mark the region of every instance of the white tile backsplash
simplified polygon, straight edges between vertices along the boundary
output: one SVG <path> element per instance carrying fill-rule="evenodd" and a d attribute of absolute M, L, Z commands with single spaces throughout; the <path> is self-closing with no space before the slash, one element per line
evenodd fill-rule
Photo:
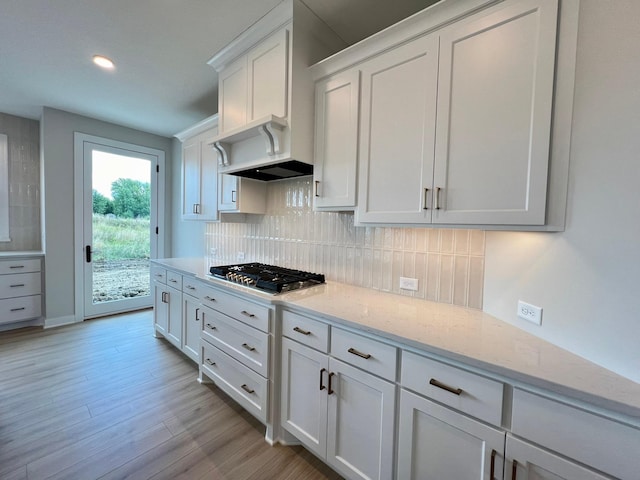
<path fill-rule="evenodd" d="M 482 309 L 482 289 L 484 278 L 484 256 L 485 232 L 480 230 L 384 227 L 355 227 L 353 213 L 315 212 L 312 208 L 312 180 L 308 177 L 268 183 L 266 215 L 248 215 L 237 223 L 207 223 L 205 244 L 210 265 L 237 263 L 239 251 L 244 253 L 246 262 L 255 261 L 322 273 L 328 280 L 478 309 Z M 412 292 L 399 289 L 399 276 L 418 278 L 418 292 Z"/>

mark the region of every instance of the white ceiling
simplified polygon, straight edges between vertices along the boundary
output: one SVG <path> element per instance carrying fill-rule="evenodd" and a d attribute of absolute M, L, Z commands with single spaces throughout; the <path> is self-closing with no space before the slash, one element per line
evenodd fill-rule
<path fill-rule="evenodd" d="M 206 62 L 209 58 L 282 0 L 0 0 L 0 112 L 38 119 L 44 105 L 165 136 L 171 136 L 217 111 L 217 74 Z M 433 0 L 303 0 L 306 4 L 350 45 L 432 4 Z M 107 73 L 91 63 L 93 54 L 104 54 L 116 62 L 116 70 Z"/>

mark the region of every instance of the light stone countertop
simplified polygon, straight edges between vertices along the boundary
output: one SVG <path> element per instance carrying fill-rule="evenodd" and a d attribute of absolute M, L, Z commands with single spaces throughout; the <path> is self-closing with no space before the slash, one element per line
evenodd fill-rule
<path fill-rule="evenodd" d="M 0 258 L 23 257 L 32 257 L 45 256 L 44 252 L 40 251 L 0 251 Z"/>
<path fill-rule="evenodd" d="M 635 424 L 640 426 L 640 385 L 481 311 L 343 284 L 328 282 L 323 285 L 274 296 L 261 293 L 249 288 L 230 285 L 235 290 L 239 290 L 251 297 L 351 327 L 406 345 L 411 348 L 434 354 L 523 383 L 570 397 L 630 417 Z M 225 286 L 230 284 L 207 277 L 208 268 L 203 259 L 163 259 L 152 262 Z"/>

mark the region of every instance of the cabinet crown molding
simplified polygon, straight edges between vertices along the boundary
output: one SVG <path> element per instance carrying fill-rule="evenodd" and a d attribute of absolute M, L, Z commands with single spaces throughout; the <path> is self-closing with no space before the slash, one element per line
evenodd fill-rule
<path fill-rule="evenodd" d="M 218 113 L 206 118 L 182 131 L 175 134 L 174 137 L 178 138 L 182 143 L 188 138 L 190 138 L 213 128 L 217 128 L 218 124 Z"/>

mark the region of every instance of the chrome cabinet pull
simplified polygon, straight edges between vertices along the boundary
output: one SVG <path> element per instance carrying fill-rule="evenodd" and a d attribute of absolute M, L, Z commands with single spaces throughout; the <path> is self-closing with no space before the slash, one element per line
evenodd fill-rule
<path fill-rule="evenodd" d="M 315 197 L 319 197 L 320 196 L 318 192 L 318 188 L 320 181 L 316 180 L 315 182 L 314 180 L 314 195 Z"/>
<path fill-rule="evenodd" d="M 434 197 L 434 209 L 438 210 L 440 209 L 439 200 L 441 188 L 440 187 L 436 187 L 435 190 Z"/>
<path fill-rule="evenodd" d="M 323 374 L 328 370 L 324 368 L 323 367 L 320 371 L 320 379 L 319 390 L 323 390 L 327 388 L 323 385 Z"/>
<path fill-rule="evenodd" d="M 513 460 L 512 465 L 512 480 L 516 480 L 517 474 L 517 470 L 518 462 L 515 460 Z"/>
<path fill-rule="evenodd" d="M 495 474 L 495 458 L 497 453 L 495 449 L 492 449 L 491 454 L 490 471 L 490 475 L 489 480 L 494 480 Z"/>
<path fill-rule="evenodd" d="M 430 378 L 429 384 L 442 389 L 459 396 L 464 391 L 461 389 L 452 387 L 440 382 L 434 378 Z"/>
<path fill-rule="evenodd" d="M 311 334 L 311 332 L 309 331 L 304 330 L 296 326 L 296 327 L 293 328 L 294 331 L 304 335 L 307 336 Z"/>
<path fill-rule="evenodd" d="M 251 346 L 246 343 L 244 343 L 243 342 L 242 347 L 249 351 L 253 351 L 252 352 L 256 350 L 255 348 Z"/>
<path fill-rule="evenodd" d="M 13 269 L 21 269 L 26 267 L 23 265 L 13 265 L 8 268 Z"/>
<path fill-rule="evenodd" d="M 254 318 L 257 316 L 254 314 L 252 314 L 248 312 L 245 310 L 244 310 L 240 312 L 241 314 L 250 318 Z"/>
<path fill-rule="evenodd" d="M 216 299 L 211 297 L 207 295 L 207 296 L 204 297 L 204 299 L 209 301 L 214 302 L 216 301 Z"/>
<path fill-rule="evenodd" d="M 428 194 L 429 190 L 428 188 L 424 188 L 423 208 L 424 210 L 428 210 Z"/>
<path fill-rule="evenodd" d="M 334 393 L 334 391 L 332 388 L 332 377 L 336 374 L 332 372 L 329 374 L 328 387 L 328 395 L 330 395 Z"/>
<path fill-rule="evenodd" d="M 200 320 L 199 315 L 199 310 L 201 309 L 197 308 L 196 307 L 195 314 L 195 321 L 199 321 Z"/>
<path fill-rule="evenodd" d="M 9 288 L 14 288 L 23 287 L 26 285 L 24 284 L 13 284 L 9 286 L 11 287 Z"/>
<path fill-rule="evenodd" d="M 168 303 L 168 293 L 166 292 L 162 292 L 161 297 L 162 304 L 163 303 Z"/>
<path fill-rule="evenodd" d="M 214 366 L 217 364 L 214 362 L 210 360 L 212 359 L 206 358 L 205 360 L 206 364 L 207 362 L 210 366 Z"/>
<path fill-rule="evenodd" d="M 21 307 L 19 308 L 13 308 L 9 311 L 14 312 L 21 311 L 25 310 L 25 307 Z"/>
<path fill-rule="evenodd" d="M 231 195 L 231 201 L 232 203 L 236 203 L 236 190 L 232 190 Z"/>
<path fill-rule="evenodd" d="M 240 386 L 242 387 L 241 388 L 246 391 L 246 392 L 250 394 L 254 394 L 255 392 L 255 390 L 250 388 L 245 384 L 244 384 Z"/>
<path fill-rule="evenodd" d="M 349 348 L 347 352 L 365 359 L 369 359 L 371 358 L 371 354 L 367 354 L 360 352 L 357 350 L 353 348 Z"/>

